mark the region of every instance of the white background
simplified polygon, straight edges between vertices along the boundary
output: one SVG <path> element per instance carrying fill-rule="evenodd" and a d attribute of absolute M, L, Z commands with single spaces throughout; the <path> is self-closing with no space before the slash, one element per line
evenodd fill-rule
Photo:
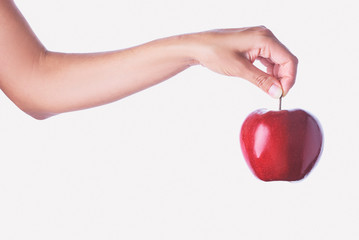
<path fill-rule="evenodd" d="M 358 137 L 359 133 L 358 96 L 358 18 L 356 1 L 299 1 L 183 0 L 179 1 L 149 0 L 116 1 L 112 0 L 17 0 L 17 4 L 40 39 L 49 50 L 68 52 L 93 52 L 126 48 L 158 38 L 177 34 L 222 28 L 266 25 L 299 59 L 297 83 L 284 100 L 284 108 L 302 108 L 314 114 L 321 122 L 325 137 L 324 151 L 318 164 L 307 178 L 297 183 L 279 182 L 263 183 L 253 176 L 242 157 L 238 137 L 242 122 L 249 113 L 258 108 L 277 109 L 277 102 L 245 80 L 221 76 L 199 66 L 189 69 L 165 82 L 112 104 L 92 109 L 59 115 L 44 121 L 34 120 L 22 112 L 1 92 L 0 101 L 0 239 L 48 239 L 127 239 L 339 239 L 359 239 L 359 176 Z"/>

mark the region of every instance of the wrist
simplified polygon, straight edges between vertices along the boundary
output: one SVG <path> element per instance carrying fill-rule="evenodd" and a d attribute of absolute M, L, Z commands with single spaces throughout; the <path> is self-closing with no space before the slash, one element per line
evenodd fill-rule
<path fill-rule="evenodd" d="M 197 65 L 201 64 L 202 65 L 206 62 L 207 58 L 213 54 L 213 45 L 210 40 L 211 36 L 209 32 L 200 32 L 196 33 L 192 33 L 178 36 L 181 38 L 186 49 L 185 50 L 193 63 L 193 65 Z"/>
<path fill-rule="evenodd" d="M 176 50 L 178 51 L 178 55 L 182 56 L 188 64 L 190 66 L 192 66 L 200 64 L 200 54 L 202 46 L 201 43 L 200 39 L 197 34 L 193 33 L 195 34 L 186 34 L 170 37 L 174 42 L 175 47 L 176 45 Z"/>

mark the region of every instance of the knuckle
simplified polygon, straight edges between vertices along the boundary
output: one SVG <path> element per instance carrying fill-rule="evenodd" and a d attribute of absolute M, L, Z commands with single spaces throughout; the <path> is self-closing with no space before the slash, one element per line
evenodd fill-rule
<path fill-rule="evenodd" d="M 268 84 L 269 76 L 263 75 L 258 75 L 255 79 L 255 83 L 259 88 L 264 89 L 265 89 L 265 88 Z"/>
<path fill-rule="evenodd" d="M 275 38 L 273 34 L 269 29 L 265 28 L 266 29 L 261 28 L 254 32 L 254 39 L 256 39 L 259 43 L 266 44 L 272 44 L 275 40 Z"/>
<path fill-rule="evenodd" d="M 271 36 L 272 34 L 271 30 L 270 30 L 264 26 L 260 26 L 255 28 L 258 33 L 265 36 Z"/>
<path fill-rule="evenodd" d="M 273 34 L 269 29 L 264 26 L 258 26 L 254 27 L 251 27 L 245 30 L 250 35 L 254 42 L 256 42 L 259 44 L 271 44 L 272 42 L 275 38 Z"/>
<path fill-rule="evenodd" d="M 297 57 L 295 56 L 293 56 L 293 61 L 297 66 L 299 62 L 299 61 Z"/>

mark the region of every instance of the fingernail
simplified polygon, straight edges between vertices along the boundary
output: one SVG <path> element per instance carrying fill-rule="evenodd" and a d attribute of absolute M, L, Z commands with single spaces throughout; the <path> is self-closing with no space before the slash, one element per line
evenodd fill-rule
<path fill-rule="evenodd" d="M 281 87 L 277 86 L 279 85 L 273 84 L 270 88 L 268 92 L 270 96 L 277 99 L 281 97 L 282 95 L 282 91 Z"/>

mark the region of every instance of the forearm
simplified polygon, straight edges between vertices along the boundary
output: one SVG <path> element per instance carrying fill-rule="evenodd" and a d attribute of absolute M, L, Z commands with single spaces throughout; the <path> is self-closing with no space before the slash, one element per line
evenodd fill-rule
<path fill-rule="evenodd" d="M 47 51 L 32 31 L 26 21 L 11 0 L 0 1 L 0 21 L 1 25 L 0 32 L 0 88 L 17 106 L 27 113 L 36 118 L 42 119 L 58 113 L 77 110 L 105 104 L 119 99 L 158 83 L 172 76 L 185 69 L 194 63 L 191 56 L 190 42 L 183 36 L 177 36 L 158 40 L 132 48 L 105 53 L 73 54 L 58 53 Z"/>
<path fill-rule="evenodd" d="M 115 101 L 165 80 L 196 63 L 191 56 L 191 43 L 186 37 L 177 36 L 158 40 L 132 48 L 112 52 L 87 54 L 68 54 L 43 51 L 37 61 L 32 64 L 31 74 L 22 75 L 21 79 L 17 79 L 17 88 L 12 87 L 9 96 L 22 110 L 37 118 L 43 118 L 60 113 L 93 107 Z"/>

